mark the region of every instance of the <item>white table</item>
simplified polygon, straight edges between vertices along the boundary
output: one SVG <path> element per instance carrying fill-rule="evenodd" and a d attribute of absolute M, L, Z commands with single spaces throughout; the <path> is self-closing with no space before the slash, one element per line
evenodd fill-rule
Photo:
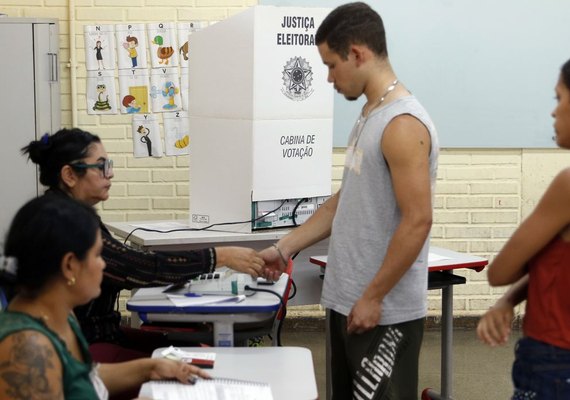
<path fill-rule="evenodd" d="M 211 376 L 216 377 L 265 382 L 270 384 L 274 400 L 314 400 L 318 398 L 317 387 L 312 356 L 309 349 L 298 347 L 261 347 L 239 348 L 193 348 L 182 348 L 190 352 L 198 352 L 215 353 L 216 357 L 213 369 L 206 370 Z M 139 396 L 151 396 L 148 384 L 143 384 Z M 160 357 L 162 349 L 158 349 L 153 352 L 152 358 Z"/>
<path fill-rule="evenodd" d="M 206 247 L 227 246 L 243 246 L 250 247 L 259 251 L 270 246 L 288 233 L 291 229 L 275 229 L 256 231 L 252 233 L 239 233 L 207 230 L 209 231 L 199 231 L 191 230 L 187 220 L 163 220 L 161 221 L 148 221 L 114 222 L 106 223 L 107 228 L 118 237 L 124 240 L 128 235 L 128 241 L 133 245 L 143 249 L 168 251 L 197 249 Z M 299 253 L 295 260 L 293 277 L 297 290 L 296 296 L 289 301 L 288 305 L 304 305 L 319 304 L 322 285 L 320 275 L 309 261 L 310 257 L 328 252 L 328 240 L 324 240 Z M 131 234 L 139 225 L 159 230 L 178 229 L 184 230 L 168 233 L 151 232 L 138 230 Z"/>
<path fill-rule="evenodd" d="M 213 243 L 221 245 L 264 246 L 270 245 L 288 233 L 290 229 L 276 229 L 257 231 L 250 233 L 227 232 L 219 230 L 191 230 L 187 220 L 163 220 L 157 221 L 109 222 L 105 226 L 113 233 L 122 238 L 129 236 L 128 240 L 133 244 L 145 248 L 156 250 L 185 250 L 205 247 Z M 138 228 L 154 229 L 162 232 L 146 231 Z M 168 230 L 179 230 L 173 232 L 163 233 Z"/>
<path fill-rule="evenodd" d="M 206 322 L 212 323 L 214 328 L 214 345 L 219 346 L 234 346 L 234 324 L 257 323 L 265 323 L 267 333 L 273 333 L 274 343 L 277 339 L 276 332 L 272 332 L 276 326 L 273 322 L 281 304 L 279 297 L 270 293 L 262 292 L 257 292 L 240 302 L 225 302 L 177 307 L 162 292 L 165 287 L 139 289 L 127 303 L 127 309 L 132 312 L 136 312 L 142 321 L 152 323 L 162 323 L 175 322 L 179 323 Z M 287 285 L 288 275 L 284 273 L 277 282 L 270 286 L 255 284 L 251 287 L 274 291 L 283 298 Z"/>

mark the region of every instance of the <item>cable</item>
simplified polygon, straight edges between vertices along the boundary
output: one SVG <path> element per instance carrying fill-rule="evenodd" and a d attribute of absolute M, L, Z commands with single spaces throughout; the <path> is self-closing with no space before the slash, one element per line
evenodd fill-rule
<path fill-rule="evenodd" d="M 304 202 L 308 201 L 308 198 L 303 198 L 297 202 L 292 211 L 292 221 L 294 226 L 298 226 L 298 225 L 296 221 L 296 212 L 301 203 Z"/>
<path fill-rule="evenodd" d="M 294 280 L 292 279 L 291 278 L 292 290 L 293 288 L 292 294 L 289 295 L 288 300 L 290 300 L 294 298 L 297 293 L 297 287 Z"/>
<path fill-rule="evenodd" d="M 276 292 L 268 289 L 264 289 L 255 287 L 252 287 L 248 285 L 244 285 L 244 290 L 248 290 L 256 292 L 266 292 L 274 295 L 278 297 L 281 305 L 284 309 L 286 306 L 284 302 L 283 297 Z"/>
<path fill-rule="evenodd" d="M 238 224 L 251 223 L 266 217 L 268 215 L 280 209 L 284 205 L 287 200 L 285 198 L 278 207 L 256 218 L 245 221 L 239 221 L 219 223 L 212 224 L 208 226 L 201 228 L 180 228 L 168 230 L 158 230 L 149 228 L 139 227 L 132 230 L 125 238 L 123 243 L 126 244 L 131 235 L 138 230 L 142 231 L 160 233 L 168 233 L 184 231 L 200 231 L 207 230 L 215 226 L 226 225 L 234 225 Z"/>
<path fill-rule="evenodd" d="M 279 298 L 282 312 L 282 316 L 280 320 L 278 320 L 277 333 L 277 344 L 280 348 L 282 346 L 281 341 L 281 331 L 282 323 L 286 316 L 287 312 L 285 303 L 282 296 L 275 292 L 271 290 L 252 287 L 248 285 L 245 285 L 244 290 L 250 290 L 256 292 L 264 292 L 272 294 Z M 276 312 L 279 313 L 279 310 Z M 271 338 L 271 335 L 268 336 Z"/>
<path fill-rule="evenodd" d="M 281 332 L 283 324 L 283 320 L 284 321 L 287 314 L 287 310 L 285 306 L 282 310 L 283 310 L 281 318 L 278 322 L 277 331 L 277 344 L 280 348 L 282 346 L 281 339 Z M 272 339 L 274 339 L 270 336 L 272 335 L 267 335 Z"/>

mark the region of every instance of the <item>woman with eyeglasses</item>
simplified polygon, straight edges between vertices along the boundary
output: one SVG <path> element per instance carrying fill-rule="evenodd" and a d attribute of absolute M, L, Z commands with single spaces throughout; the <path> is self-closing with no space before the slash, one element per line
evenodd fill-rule
<path fill-rule="evenodd" d="M 103 239 L 103 257 L 107 265 L 99 297 L 85 305 L 74 309 L 96 361 L 105 362 L 120 361 L 147 356 L 156 348 L 167 344 L 161 334 L 136 330 L 120 326 L 121 316 L 117 309 L 119 292 L 124 289 L 166 285 L 183 282 L 199 274 L 214 271 L 217 266 L 227 266 L 237 271 L 257 277 L 262 273 L 264 262 L 253 249 L 238 247 L 220 247 L 189 251 L 167 252 L 145 252 L 132 249 L 112 237 L 102 221 L 100 225 Z M 113 176 L 113 165 L 99 137 L 83 130 L 75 128 L 61 130 L 50 136 L 46 134 L 39 141 L 33 141 L 21 150 L 39 167 L 41 183 L 48 187 L 46 195 L 68 196 L 92 206 L 108 199 Z M 122 346 L 103 345 L 109 343 Z"/>

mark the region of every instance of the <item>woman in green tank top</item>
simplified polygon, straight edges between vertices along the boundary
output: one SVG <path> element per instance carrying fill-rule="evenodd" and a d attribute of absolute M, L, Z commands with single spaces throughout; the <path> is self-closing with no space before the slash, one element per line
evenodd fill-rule
<path fill-rule="evenodd" d="M 184 363 L 161 359 L 141 359 L 122 363 L 93 365 L 87 344 L 72 312 L 73 308 L 86 303 L 99 295 L 105 263 L 101 257 L 102 242 L 98 218 L 92 208 L 64 196 L 44 195 L 25 204 L 14 217 L 5 242 L 4 255 L 0 257 L 0 284 L 16 291 L 6 311 L 0 312 L 0 392 L 3 399 L 47 398 L 52 399 L 107 399 L 109 394 L 113 395 L 138 386 L 150 379 L 177 379 L 183 382 L 192 382 L 195 376 L 208 377 L 202 370 Z"/>

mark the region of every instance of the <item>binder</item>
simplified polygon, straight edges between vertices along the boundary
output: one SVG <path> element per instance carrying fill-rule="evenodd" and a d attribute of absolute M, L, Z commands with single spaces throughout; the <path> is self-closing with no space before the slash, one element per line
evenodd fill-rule
<path fill-rule="evenodd" d="M 177 381 L 165 380 L 151 381 L 150 385 L 153 400 L 257 400 L 274 400 L 269 383 L 222 378 L 203 379 L 199 378 L 194 384 L 184 384 Z"/>

